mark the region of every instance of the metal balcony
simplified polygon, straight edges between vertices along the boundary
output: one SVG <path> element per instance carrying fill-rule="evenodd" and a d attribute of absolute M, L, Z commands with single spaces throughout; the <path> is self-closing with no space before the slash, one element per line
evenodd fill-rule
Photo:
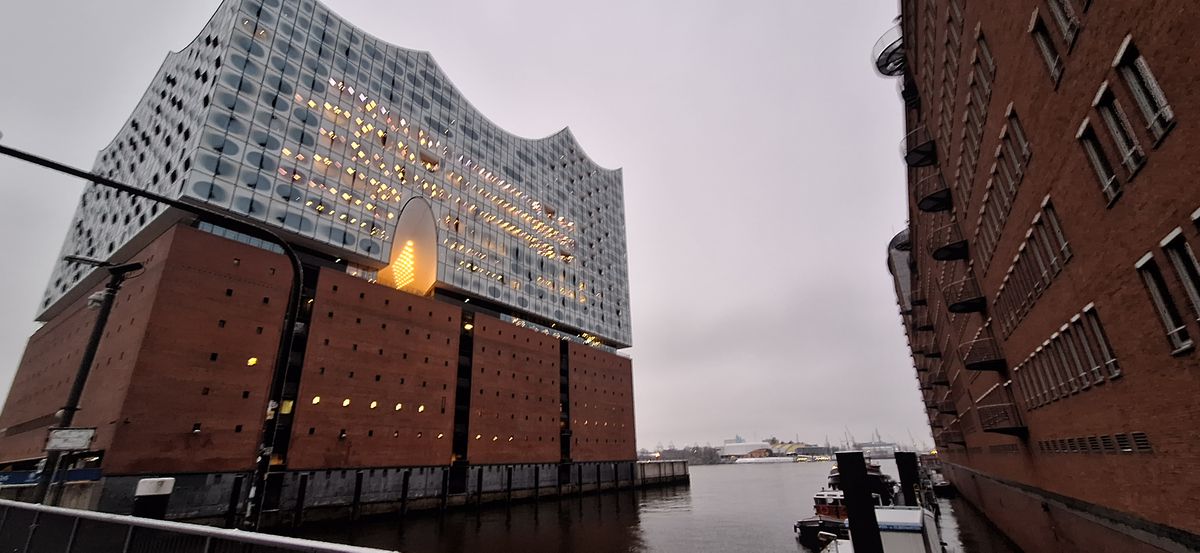
<path fill-rule="evenodd" d="M 917 182 L 915 188 L 916 205 L 918 209 L 924 212 L 939 212 L 948 210 L 952 208 L 951 191 L 940 172 L 935 170 L 926 175 Z"/>
<path fill-rule="evenodd" d="M 896 76 L 902 74 L 905 68 L 905 53 L 903 45 L 903 35 L 900 25 L 896 25 L 883 34 L 873 47 L 872 53 L 877 71 L 884 76 Z"/>
<path fill-rule="evenodd" d="M 961 260 L 968 258 L 968 242 L 962 235 L 957 223 L 953 221 L 945 225 L 939 227 L 932 231 L 928 239 L 928 247 L 930 255 L 936 260 L 943 261 Z"/>
<path fill-rule="evenodd" d="M 919 126 L 906 135 L 902 142 L 901 146 L 904 159 L 909 167 L 925 167 L 937 163 L 937 155 L 933 137 L 923 126 Z"/>
<path fill-rule="evenodd" d="M 961 445 L 965 445 L 966 443 L 961 431 L 957 430 L 943 430 L 939 435 L 940 440 L 944 443 L 951 443 Z"/>
<path fill-rule="evenodd" d="M 1006 371 L 1007 365 L 996 339 L 988 337 L 961 344 L 959 351 L 966 369 L 976 371 Z"/>
<path fill-rule="evenodd" d="M 944 365 L 939 365 L 930 372 L 928 380 L 932 385 L 939 386 L 949 386 L 948 372 Z"/>
<path fill-rule="evenodd" d="M 955 404 L 952 400 L 944 400 L 937 403 L 937 409 L 939 413 L 944 414 L 957 414 L 957 410 Z"/>
<path fill-rule="evenodd" d="M 953 313 L 972 313 L 984 311 L 987 302 L 979 288 L 976 280 L 973 276 L 969 275 L 948 285 L 943 290 L 943 294 L 948 310 Z"/>
<path fill-rule="evenodd" d="M 930 331 L 934 330 L 934 327 L 931 315 L 924 309 L 915 310 L 913 310 L 912 319 L 913 328 L 918 331 Z"/>
<path fill-rule="evenodd" d="M 911 73 L 906 72 L 899 86 L 901 96 L 907 108 L 917 108 L 920 104 L 920 100 L 919 91 L 915 81 L 912 77 Z"/>
<path fill-rule="evenodd" d="M 1016 404 L 1008 403 L 981 405 L 976 406 L 981 428 L 983 431 L 1017 436 L 1023 436 L 1027 431 L 1025 425 L 1021 422 Z"/>

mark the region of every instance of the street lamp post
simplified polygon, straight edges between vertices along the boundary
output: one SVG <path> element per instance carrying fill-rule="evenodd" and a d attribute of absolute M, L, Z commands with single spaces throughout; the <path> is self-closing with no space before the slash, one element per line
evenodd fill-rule
<path fill-rule="evenodd" d="M 129 274 L 142 269 L 144 264 L 138 262 L 115 264 L 104 261 L 74 256 L 63 258 L 69 262 L 84 264 L 106 269 L 111 274 L 105 289 L 96 294 L 100 296 L 97 316 L 84 351 L 65 405 L 62 409 L 58 427 L 67 428 L 71 426 L 75 413 L 79 408 L 79 402 L 115 299 L 122 283 Z M 58 450 L 47 451 L 47 456 L 34 493 L 33 501 L 37 503 L 45 503 L 47 492 L 58 470 L 62 452 Z M 48 504 L 56 503 L 55 497 Z"/>
<path fill-rule="evenodd" d="M 249 493 L 249 505 L 243 520 L 245 528 L 257 529 L 261 514 L 264 491 L 271 455 L 281 429 L 279 411 L 274 407 L 282 404 L 283 391 L 290 365 L 290 355 L 302 290 L 303 274 L 300 258 L 292 246 L 269 228 L 235 218 L 206 206 L 188 203 L 147 191 L 86 171 L 0 144 L 0 155 L 8 156 L 59 172 L 73 176 L 135 196 L 146 198 L 217 223 L 232 230 L 278 245 L 288 258 L 292 269 L 292 281 L 268 396 L 268 417 L 265 422 Z"/>

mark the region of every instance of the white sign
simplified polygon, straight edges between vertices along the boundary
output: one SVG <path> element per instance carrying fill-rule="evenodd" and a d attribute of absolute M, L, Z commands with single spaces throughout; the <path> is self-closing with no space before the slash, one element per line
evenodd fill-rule
<path fill-rule="evenodd" d="M 90 444 L 94 437 L 96 428 L 56 428 L 50 430 L 45 449 L 47 451 L 80 451 L 89 449 Z"/>

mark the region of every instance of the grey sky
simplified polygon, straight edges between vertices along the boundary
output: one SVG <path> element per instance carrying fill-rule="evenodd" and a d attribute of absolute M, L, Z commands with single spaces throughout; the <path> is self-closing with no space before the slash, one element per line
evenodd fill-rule
<path fill-rule="evenodd" d="M 876 428 L 887 438 L 929 440 L 885 262 L 886 243 L 905 223 L 904 171 L 898 150 L 903 118 L 895 80 L 876 77 L 869 59 L 871 46 L 897 15 L 897 0 L 661 1 L 563 2 L 559 0 L 447 2 L 325 0 L 340 15 L 392 44 L 429 51 L 470 101 L 492 120 L 521 136 L 542 137 L 569 125 L 589 155 L 603 166 L 624 168 L 633 316 L 635 391 L 639 446 L 712 442 L 734 435 L 840 441 L 844 427 L 862 440 Z M 168 51 L 184 47 L 214 12 L 219 0 L 89 2 L 46 0 L 10 4 L 0 25 L 0 75 L 4 76 L 0 121 L 4 143 L 86 168 L 124 123 Z M 9 206 L 0 220 L 7 304 L 0 316 L 0 395 L 5 395 L 33 323 L 32 319 L 83 183 L 0 158 L 0 185 Z"/>

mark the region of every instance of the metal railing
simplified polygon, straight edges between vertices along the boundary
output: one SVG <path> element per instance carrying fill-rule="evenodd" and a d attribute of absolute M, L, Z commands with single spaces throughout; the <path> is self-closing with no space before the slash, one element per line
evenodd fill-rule
<path fill-rule="evenodd" d="M 933 138 L 924 126 L 920 125 L 908 133 L 901 142 L 901 152 L 908 167 L 925 167 L 937 163 L 937 156 Z"/>
<path fill-rule="evenodd" d="M 943 443 L 950 443 L 962 445 L 966 443 L 962 432 L 958 430 L 943 430 L 939 435 L 939 440 Z"/>
<path fill-rule="evenodd" d="M 947 310 L 953 313 L 964 313 L 981 312 L 986 306 L 986 301 L 975 278 L 969 275 L 948 285 L 943 290 L 943 295 L 947 306 Z"/>
<path fill-rule="evenodd" d="M 989 337 L 975 340 L 962 344 L 959 349 L 966 370 L 985 371 L 991 370 L 1000 371 L 1007 369 L 1003 354 L 996 340 Z"/>
<path fill-rule="evenodd" d="M 979 418 L 981 429 L 986 432 L 992 432 L 1009 434 L 1024 430 L 1024 425 L 1020 419 L 1018 409 L 1012 402 L 986 405 L 977 405 L 976 410 Z"/>
<path fill-rule="evenodd" d="M 940 172 L 935 170 L 917 181 L 915 188 L 915 196 L 917 200 L 917 208 L 924 212 L 936 212 L 945 211 L 952 208 L 951 192 Z"/>
<path fill-rule="evenodd" d="M 937 403 L 937 408 L 938 412 L 944 414 L 957 414 L 957 409 L 954 400 L 943 400 Z"/>
<path fill-rule="evenodd" d="M 883 76 L 897 76 L 904 72 L 905 64 L 905 51 L 903 45 L 903 36 L 901 26 L 897 25 L 887 30 L 877 41 L 871 50 L 877 71 Z"/>
<path fill-rule="evenodd" d="M 932 385 L 939 386 L 949 386 L 948 372 L 944 364 L 939 364 L 931 370 L 927 381 Z"/>
<path fill-rule="evenodd" d="M 151 553 L 222 553 L 226 552 L 253 553 L 278 553 L 284 551 L 295 551 L 313 553 L 382 553 L 386 550 L 330 543 L 273 535 L 90 511 L 53 507 L 0 499 L 0 545 L 5 553 Z"/>
<path fill-rule="evenodd" d="M 947 261 L 963 259 L 967 258 L 967 242 L 963 237 L 957 223 L 953 221 L 933 230 L 930 234 L 928 240 L 928 251 L 935 260 L 942 261 Z"/>

